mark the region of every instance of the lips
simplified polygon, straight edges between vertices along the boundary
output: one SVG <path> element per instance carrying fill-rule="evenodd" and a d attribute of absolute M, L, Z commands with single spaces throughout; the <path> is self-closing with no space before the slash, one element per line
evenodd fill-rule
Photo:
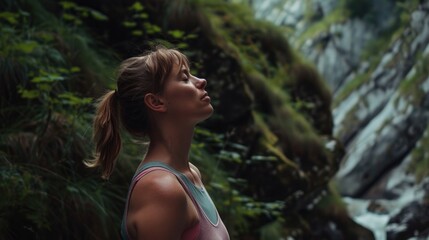
<path fill-rule="evenodd" d="M 210 101 L 210 98 L 207 92 L 204 92 L 203 96 L 199 99 L 204 100 L 206 100 Z"/>

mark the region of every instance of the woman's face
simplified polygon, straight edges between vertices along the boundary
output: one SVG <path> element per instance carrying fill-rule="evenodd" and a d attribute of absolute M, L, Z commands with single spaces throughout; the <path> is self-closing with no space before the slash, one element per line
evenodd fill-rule
<path fill-rule="evenodd" d="M 193 124 L 200 122 L 210 117 L 213 112 L 213 108 L 210 102 L 210 98 L 205 90 L 207 83 L 205 79 L 198 78 L 190 74 L 189 69 L 184 65 L 180 66 L 176 64 L 165 83 L 162 95 L 166 105 L 166 113 L 175 120 L 180 121 L 184 121 Z"/>

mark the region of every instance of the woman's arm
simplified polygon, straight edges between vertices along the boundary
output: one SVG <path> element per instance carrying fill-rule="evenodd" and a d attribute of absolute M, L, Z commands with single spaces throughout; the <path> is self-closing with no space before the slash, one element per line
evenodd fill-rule
<path fill-rule="evenodd" d="M 128 211 L 128 216 L 127 220 L 130 237 L 134 239 L 167 240 L 180 239 L 182 234 L 192 222 L 192 218 L 189 213 L 189 206 L 186 192 L 173 174 L 163 171 L 154 171 L 144 176 L 136 185 L 133 190 L 130 200 Z"/>

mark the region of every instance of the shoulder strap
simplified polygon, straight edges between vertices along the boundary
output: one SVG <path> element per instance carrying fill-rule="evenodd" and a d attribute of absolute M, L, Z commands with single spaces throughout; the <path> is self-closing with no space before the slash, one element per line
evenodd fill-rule
<path fill-rule="evenodd" d="M 194 188 L 199 189 L 199 187 L 195 186 L 193 182 L 187 177 L 182 173 L 178 171 L 172 167 L 162 162 L 159 162 L 155 161 L 153 162 L 149 162 L 144 164 L 138 168 L 133 178 L 132 182 L 137 181 L 141 178 L 142 173 L 146 170 L 150 168 L 156 167 L 165 169 L 172 173 L 181 180 L 183 181 L 183 182 L 189 190 L 193 191 Z"/>
<path fill-rule="evenodd" d="M 137 178 L 141 173 L 150 168 L 156 167 L 160 167 L 168 170 L 173 173 L 177 176 L 177 175 L 182 174 L 170 166 L 166 164 L 161 162 L 156 162 L 156 161 L 154 162 L 149 162 L 142 165 L 137 169 L 135 174 L 133 178 L 133 180 Z"/>

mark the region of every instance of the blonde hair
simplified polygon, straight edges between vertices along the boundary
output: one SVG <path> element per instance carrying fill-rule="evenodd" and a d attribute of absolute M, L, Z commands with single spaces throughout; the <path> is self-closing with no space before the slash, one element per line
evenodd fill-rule
<path fill-rule="evenodd" d="M 95 143 L 95 158 L 84 163 L 89 167 L 95 167 L 100 166 L 102 178 L 108 179 L 113 172 L 121 147 L 120 127 L 124 127 L 132 136 L 141 137 L 147 136 L 149 127 L 148 112 L 144 100 L 146 93 L 162 93 L 165 82 L 176 64 L 180 66 L 184 65 L 188 68 L 189 64 L 187 57 L 178 51 L 173 49 L 167 49 L 163 47 L 158 48 L 143 55 L 129 58 L 123 61 L 118 69 L 117 84 L 117 90 L 107 92 L 98 100 L 95 118 L 93 124 L 93 140 Z"/>

